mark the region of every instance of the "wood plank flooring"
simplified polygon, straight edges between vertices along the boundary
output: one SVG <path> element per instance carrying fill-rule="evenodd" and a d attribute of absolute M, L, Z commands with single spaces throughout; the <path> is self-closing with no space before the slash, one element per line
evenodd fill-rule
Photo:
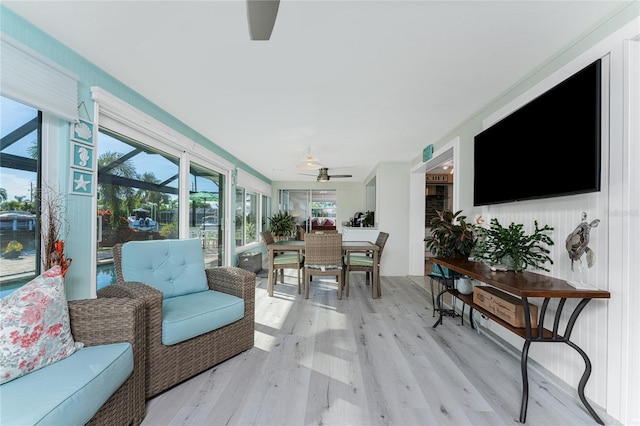
<path fill-rule="evenodd" d="M 445 318 L 444 323 L 435 330 L 431 297 L 424 277 L 382 277 L 382 299 L 372 299 L 370 287 L 364 284 L 364 273 L 352 273 L 350 297 L 338 301 L 336 283 L 317 277 L 312 284 L 309 300 L 298 295 L 295 272 L 290 270 L 284 284 L 276 284 L 274 297 L 267 297 L 266 279 L 257 279 L 256 306 L 255 347 L 183 383 L 148 401 L 144 426 L 172 425 L 518 425 L 521 395 L 520 356 L 470 328 L 467 317 L 463 326 L 458 318 Z M 575 389 L 560 386 L 533 368 L 529 369 L 530 391 L 527 425 L 596 425 L 579 400 Z M 616 424 L 601 408 L 593 406 L 607 424 Z"/>

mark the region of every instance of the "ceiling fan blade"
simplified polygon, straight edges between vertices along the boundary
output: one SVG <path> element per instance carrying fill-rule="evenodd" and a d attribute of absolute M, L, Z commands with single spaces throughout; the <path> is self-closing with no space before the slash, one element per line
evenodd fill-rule
<path fill-rule="evenodd" d="M 251 40 L 269 40 L 274 26 L 279 6 L 279 0 L 247 0 L 247 13 L 250 37 Z"/>
<path fill-rule="evenodd" d="M 349 178 L 353 176 L 351 175 L 346 175 L 348 174 L 340 175 L 329 175 L 328 172 L 328 168 L 324 167 L 323 167 L 319 169 L 319 173 L 317 177 L 317 181 L 320 182 L 326 182 L 330 180 L 332 178 Z"/>

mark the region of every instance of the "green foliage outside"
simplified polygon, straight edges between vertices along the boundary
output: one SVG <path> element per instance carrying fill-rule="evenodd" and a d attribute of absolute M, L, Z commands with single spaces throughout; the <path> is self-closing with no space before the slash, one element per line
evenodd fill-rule
<path fill-rule="evenodd" d="M 7 244 L 5 251 L 5 253 L 18 252 L 18 253 L 22 251 L 23 247 L 23 246 L 20 242 L 13 240 Z"/>

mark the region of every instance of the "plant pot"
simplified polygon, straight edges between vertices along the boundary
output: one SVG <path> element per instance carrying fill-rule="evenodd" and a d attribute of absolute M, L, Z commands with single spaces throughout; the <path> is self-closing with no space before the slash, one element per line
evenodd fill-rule
<path fill-rule="evenodd" d="M 19 258 L 21 253 L 17 251 L 10 251 L 12 252 L 7 252 L 3 253 L 3 257 L 7 259 L 15 259 Z"/>
<path fill-rule="evenodd" d="M 460 294 L 467 295 L 472 294 L 473 292 L 473 287 L 474 287 L 470 279 L 465 277 L 461 278 L 459 278 L 455 280 L 455 284 L 456 288 Z"/>
<path fill-rule="evenodd" d="M 520 261 L 520 265 L 516 265 L 516 263 L 512 257 L 508 255 L 503 257 L 500 260 L 500 264 L 505 266 L 509 271 L 521 272 L 524 271 L 525 267 L 524 262 Z"/>

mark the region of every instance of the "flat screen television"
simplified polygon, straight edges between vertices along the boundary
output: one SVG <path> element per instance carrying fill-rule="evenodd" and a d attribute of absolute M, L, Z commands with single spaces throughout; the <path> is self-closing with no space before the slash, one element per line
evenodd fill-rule
<path fill-rule="evenodd" d="M 474 137 L 474 205 L 478 206 L 593 192 L 601 190 L 601 60 L 599 59 L 552 88 Z"/>

